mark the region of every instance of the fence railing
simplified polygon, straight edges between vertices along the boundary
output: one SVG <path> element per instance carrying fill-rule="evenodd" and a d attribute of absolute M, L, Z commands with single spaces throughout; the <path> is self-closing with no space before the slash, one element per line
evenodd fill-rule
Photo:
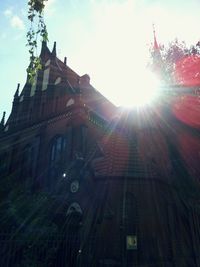
<path fill-rule="evenodd" d="M 52 267 L 57 266 L 61 267 L 72 266 L 77 266 L 76 263 L 77 254 L 79 246 L 79 241 L 69 236 L 65 237 L 61 236 L 52 237 L 48 239 L 40 239 L 35 236 L 35 238 L 31 240 L 27 237 L 22 239 L 18 238 L 12 238 L 11 235 L 0 235 L 0 266 L 5 267 Z"/>

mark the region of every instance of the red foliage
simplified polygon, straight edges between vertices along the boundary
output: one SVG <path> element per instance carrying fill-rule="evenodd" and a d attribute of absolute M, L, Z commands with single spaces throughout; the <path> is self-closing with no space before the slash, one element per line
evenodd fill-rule
<path fill-rule="evenodd" d="M 182 84 L 186 86 L 193 86 L 200 85 L 200 55 L 188 55 L 190 56 L 186 56 L 178 60 L 175 65 L 175 80 L 176 80 L 178 84 Z"/>
<path fill-rule="evenodd" d="M 185 56 L 177 61 L 175 64 L 175 80 L 177 84 L 182 85 L 185 87 L 191 87 L 191 90 L 194 90 L 194 87 L 200 86 L 200 55 L 195 54 L 197 55 L 189 55 Z M 184 95 L 177 97 L 177 98 L 173 106 L 173 112 L 177 118 L 186 124 L 196 128 L 200 129 L 200 96 L 198 95 Z"/>

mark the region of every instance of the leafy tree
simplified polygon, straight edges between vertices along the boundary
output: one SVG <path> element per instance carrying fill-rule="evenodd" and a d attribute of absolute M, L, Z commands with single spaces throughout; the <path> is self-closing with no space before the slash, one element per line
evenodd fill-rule
<path fill-rule="evenodd" d="M 171 41 L 167 46 L 161 45 L 157 49 L 151 44 L 150 51 L 151 58 L 149 66 L 156 72 L 159 77 L 164 83 L 176 85 L 177 84 L 181 84 L 186 85 L 190 83 L 193 85 L 198 82 L 200 83 L 200 80 L 197 80 L 198 76 L 198 70 L 197 65 L 200 66 L 200 41 L 195 45 L 188 47 L 184 41 L 180 41 L 177 39 Z M 157 65 L 155 68 L 155 63 Z"/>

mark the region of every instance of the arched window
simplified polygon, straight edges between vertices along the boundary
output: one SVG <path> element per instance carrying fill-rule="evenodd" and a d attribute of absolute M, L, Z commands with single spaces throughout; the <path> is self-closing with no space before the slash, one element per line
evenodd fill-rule
<path fill-rule="evenodd" d="M 39 150 L 40 141 L 40 137 L 36 136 L 32 141 L 31 144 L 27 144 L 24 148 L 22 152 L 22 159 L 21 170 L 21 174 L 22 178 L 24 176 L 31 178 L 29 177 L 34 177 L 36 173 L 36 168 L 38 156 Z"/>
<path fill-rule="evenodd" d="M 80 251 L 81 245 L 81 235 L 80 231 L 81 229 L 83 212 L 80 206 L 77 202 L 73 202 L 68 208 L 66 215 L 66 219 L 64 223 L 65 238 L 65 250 L 63 250 L 65 254 L 66 260 L 66 266 L 78 266 L 78 260 L 77 256 Z"/>
<path fill-rule="evenodd" d="M 51 154 L 50 159 L 51 165 L 52 167 L 56 165 L 57 164 L 61 163 L 61 162 L 63 159 L 64 153 L 66 149 L 66 138 L 65 138 L 61 136 L 57 137 L 53 140 L 53 141 L 51 149 Z"/>
<path fill-rule="evenodd" d="M 63 171 L 64 165 L 66 159 L 67 141 L 65 137 L 61 136 L 58 136 L 54 138 L 51 144 L 50 157 L 50 176 L 52 177 L 56 177 Z"/>
<path fill-rule="evenodd" d="M 76 212 L 82 214 L 83 213 L 81 208 L 79 204 L 77 202 L 73 202 L 75 203 L 72 203 L 69 207 L 67 211 L 67 215 L 69 215 L 73 213 L 74 212 Z"/>
<path fill-rule="evenodd" d="M 71 230 L 71 231 L 76 230 L 79 228 L 82 221 L 83 212 L 80 206 L 77 202 L 73 202 L 75 203 L 72 203 L 69 207 L 67 211 L 66 218 L 67 216 L 67 223 L 66 227 Z"/>

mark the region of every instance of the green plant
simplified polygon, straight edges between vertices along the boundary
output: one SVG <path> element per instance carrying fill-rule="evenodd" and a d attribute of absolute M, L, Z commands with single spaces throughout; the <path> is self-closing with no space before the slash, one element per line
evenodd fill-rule
<path fill-rule="evenodd" d="M 28 81 L 32 84 L 37 73 L 42 67 L 40 59 L 37 54 L 38 40 L 38 35 L 41 37 L 42 41 L 48 41 L 48 35 L 46 25 L 44 21 L 44 17 L 43 13 L 45 5 L 45 2 L 49 0 L 29 0 L 28 3 L 28 18 L 31 24 L 29 29 L 27 33 L 27 46 L 29 47 L 30 61 L 29 67 L 27 69 L 28 77 Z"/>

